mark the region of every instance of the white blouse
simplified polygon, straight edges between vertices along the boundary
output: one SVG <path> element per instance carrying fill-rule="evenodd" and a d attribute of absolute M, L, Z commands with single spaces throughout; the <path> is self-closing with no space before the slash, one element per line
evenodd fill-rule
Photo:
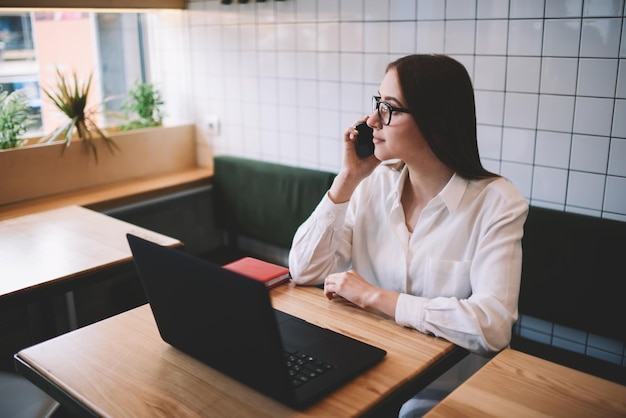
<path fill-rule="evenodd" d="M 528 204 L 518 190 L 504 178 L 467 180 L 455 174 L 441 192 L 431 200 L 423 210 L 411 234 L 407 228 L 400 198 L 408 171 L 405 167 L 401 172 L 382 164 L 367 178 L 360 183 L 349 202 L 335 205 L 326 194 L 311 215 L 296 231 L 289 257 L 289 265 L 293 280 L 299 284 L 321 284 L 329 274 L 353 269 L 375 286 L 400 292 L 395 313 L 395 322 L 443 338 L 476 353 L 499 351 L 509 344 L 513 325 L 516 320 L 521 272 L 523 227 L 528 211 Z"/>

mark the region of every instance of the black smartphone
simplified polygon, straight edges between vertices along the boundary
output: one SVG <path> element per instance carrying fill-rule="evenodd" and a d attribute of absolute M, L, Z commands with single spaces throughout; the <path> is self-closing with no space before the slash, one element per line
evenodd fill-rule
<path fill-rule="evenodd" d="M 366 124 L 364 121 L 355 126 L 355 128 L 358 132 L 355 143 L 357 155 L 361 158 L 366 158 L 373 154 L 374 152 L 373 133 L 373 129 Z"/>

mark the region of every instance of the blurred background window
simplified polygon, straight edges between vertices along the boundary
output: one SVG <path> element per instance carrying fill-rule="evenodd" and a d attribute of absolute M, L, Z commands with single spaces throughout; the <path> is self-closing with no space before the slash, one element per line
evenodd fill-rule
<path fill-rule="evenodd" d="M 104 126 L 115 124 L 118 120 L 112 114 L 120 109 L 124 95 L 130 90 L 136 80 L 146 82 L 146 69 L 143 58 L 143 51 L 142 14 L 130 13 L 99 13 L 68 11 L 14 12 L 0 10 L 0 91 L 24 90 L 29 99 L 30 111 L 35 121 L 28 135 L 33 136 L 42 135 L 51 131 L 62 122 L 64 117 L 44 94 L 42 88 L 56 90 L 57 69 L 69 77 L 76 73 L 79 79 L 85 81 L 93 75 L 88 108 L 98 112 L 98 120 Z"/>

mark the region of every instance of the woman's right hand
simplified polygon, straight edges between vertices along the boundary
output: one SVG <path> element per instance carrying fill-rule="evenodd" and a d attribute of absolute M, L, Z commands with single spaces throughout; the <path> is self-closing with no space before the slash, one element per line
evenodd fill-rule
<path fill-rule="evenodd" d="M 356 138 L 359 132 L 354 128 L 357 124 L 368 121 L 368 117 L 356 121 L 353 126 L 349 127 L 344 133 L 343 139 L 344 147 L 343 163 L 340 171 L 333 183 L 329 192 L 329 196 L 332 201 L 336 203 L 342 203 L 349 200 L 357 185 L 365 178 L 369 176 L 381 162 L 373 155 L 365 158 L 360 158 L 356 152 Z"/>

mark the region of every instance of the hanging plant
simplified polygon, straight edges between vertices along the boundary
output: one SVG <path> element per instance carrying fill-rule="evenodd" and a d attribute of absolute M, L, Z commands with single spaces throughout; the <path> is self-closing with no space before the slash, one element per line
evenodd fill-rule
<path fill-rule="evenodd" d="M 0 93 L 0 149 L 8 149 L 22 146 L 26 141 L 20 136 L 25 133 L 32 122 L 29 116 L 29 110 L 28 99 L 25 93 L 19 90 L 10 93 L 4 92 Z"/>
<path fill-rule="evenodd" d="M 163 117 L 161 108 L 164 103 L 160 91 L 151 83 L 142 83 L 137 80 L 133 89 L 128 92 L 127 98 L 122 106 L 122 110 L 126 111 L 129 122 L 120 126 L 120 130 L 130 130 L 135 129 L 161 126 Z"/>
<path fill-rule="evenodd" d="M 83 139 L 86 146 L 90 148 L 97 162 L 98 160 L 97 148 L 94 140 L 99 138 L 103 140 L 110 152 L 113 153 L 118 148 L 114 141 L 105 134 L 96 124 L 94 120 L 95 116 L 95 111 L 86 109 L 92 78 L 91 74 L 86 83 L 80 84 L 77 76 L 75 72 L 71 79 L 65 77 L 57 68 L 57 82 L 55 91 L 51 91 L 44 88 L 44 93 L 52 100 L 56 107 L 70 119 L 41 140 L 41 142 L 52 142 L 60 138 L 64 139 L 66 148 L 70 146 L 74 132 L 76 132 L 79 138 Z"/>

